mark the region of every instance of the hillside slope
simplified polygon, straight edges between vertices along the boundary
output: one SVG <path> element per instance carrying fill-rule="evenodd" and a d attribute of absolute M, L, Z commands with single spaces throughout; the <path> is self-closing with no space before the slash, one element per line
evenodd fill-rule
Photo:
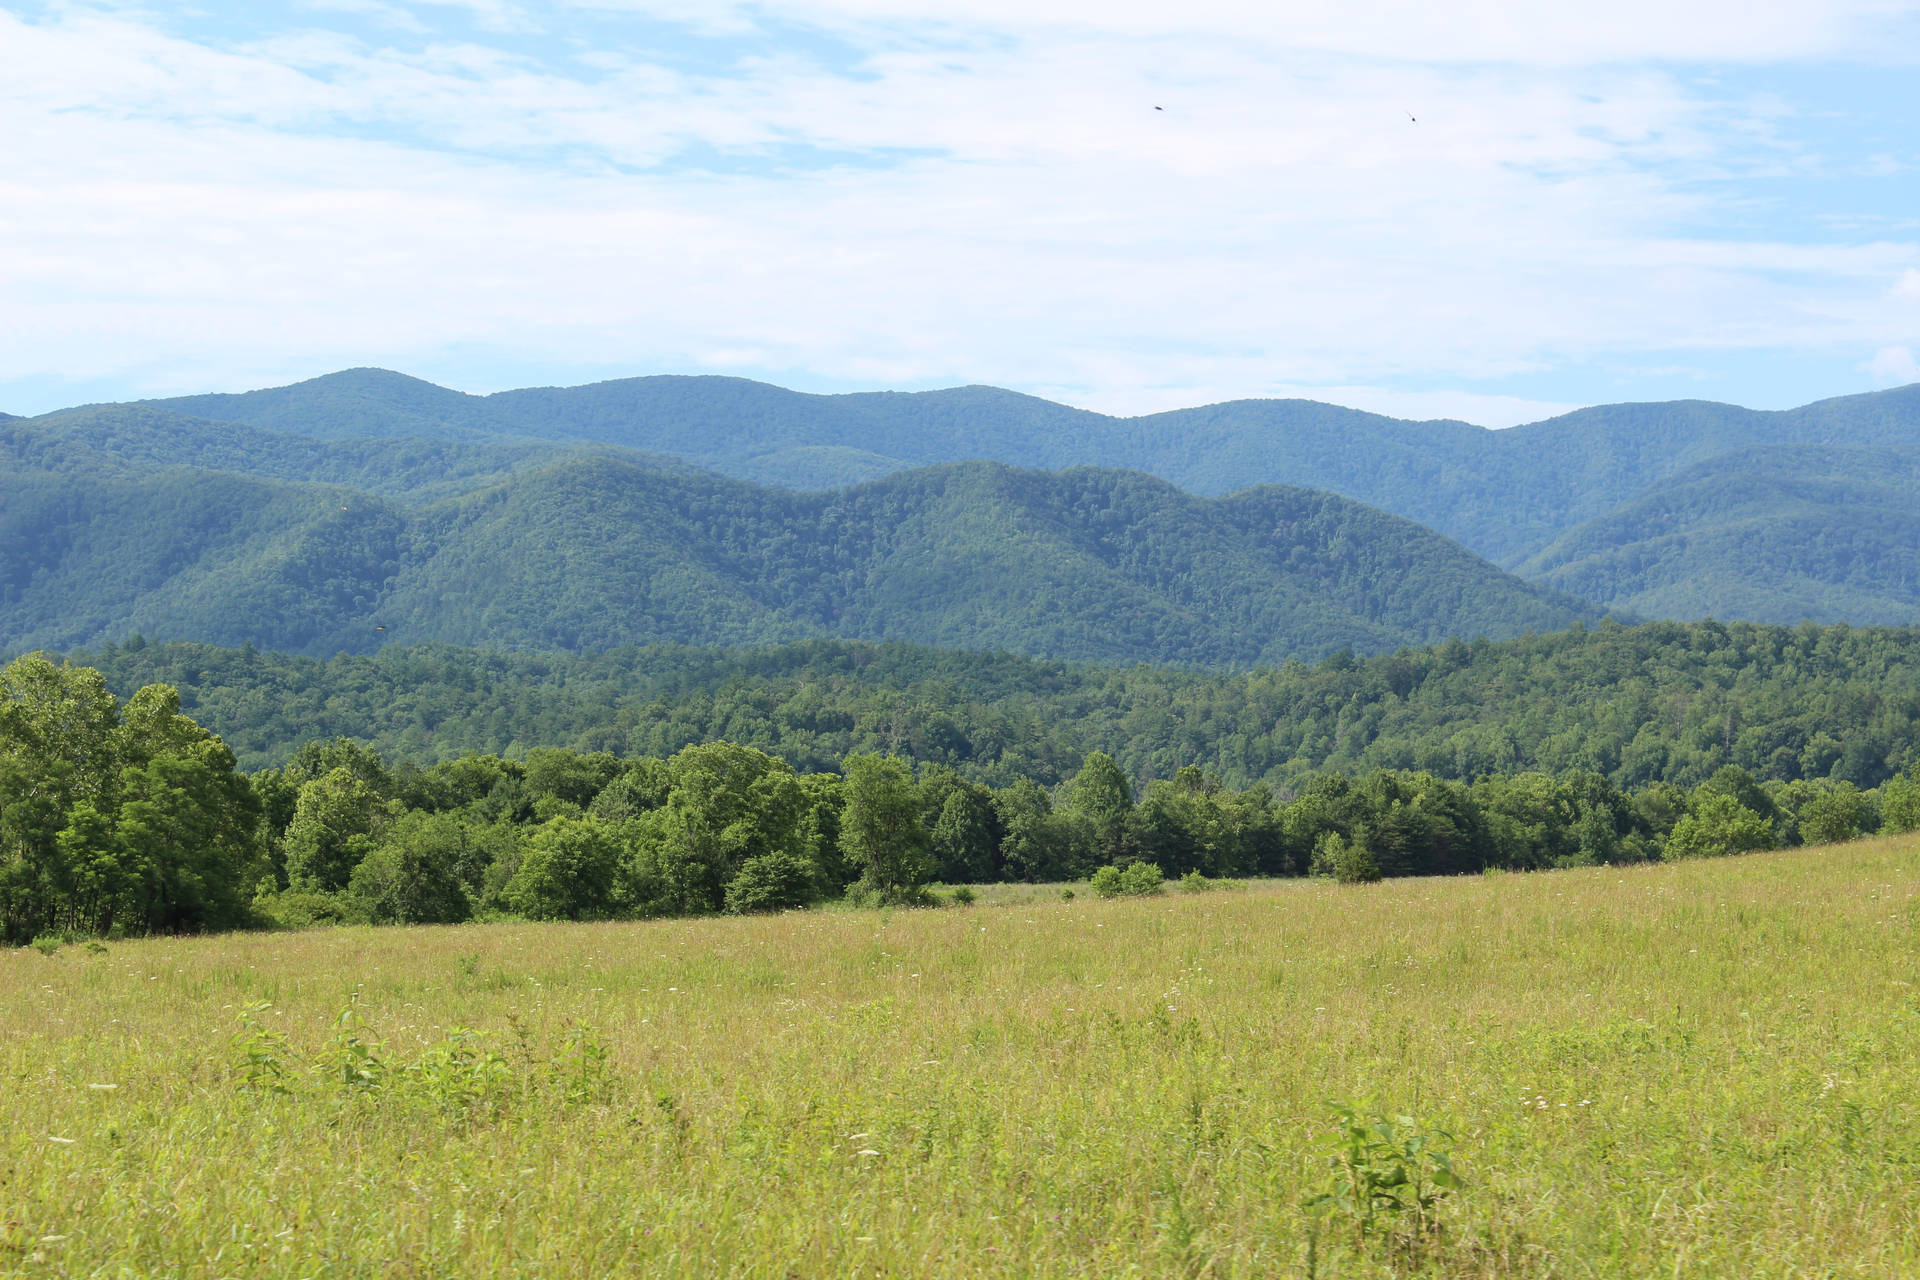
<path fill-rule="evenodd" d="M 1735 450 L 1694 466 L 1593 520 L 1575 526 L 1521 567 L 1523 575 L 1623 611 L 1646 616 L 1668 616 L 1685 603 L 1720 617 L 1900 625 L 1920 619 L 1920 463 L 1903 450 L 1774 446 Z"/>
<path fill-rule="evenodd" d="M 274 390 L 159 402 L 173 411 L 327 438 L 404 435 L 467 441 L 512 438 L 599 444 L 663 454 L 741 478 L 804 489 L 833 487 L 940 462 L 987 458 L 1026 468 L 1105 467 L 1143 471 L 1205 496 L 1270 483 L 1325 489 L 1424 524 L 1502 566 L 1558 584 L 1584 584 L 1581 573 L 1547 576 L 1565 553 L 1548 549 L 1579 526 L 1610 519 L 1616 557 L 1595 600 L 1686 617 L 1733 610 L 1752 620 L 1791 622 L 1805 616 L 1875 622 L 1920 617 L 1920 604 L 1903 591 L 1863 593 L 1858 582 L 1897 548 L 1903 530 L 1881 518 L 1882 502 L 1836 488 L 1826 508 L 1833 521 L 1860 525 L 1853 553 L 1774 573 L 1775 538 L 1731 536 L 1699 542 L 1686 557 L 1631 537 L 1637 504 L 1657 494 L 1669 506 L 1706 493 L 1671 483 L 1694 468 L 1753 446 L 1840 451 L 1831 458 L 1803 455 L 1818 471 L 1844 466 L 1847 450 L 1920 450 L 1920 386 L 1829 400 L 1783 412 L 1693 401 L 1602 406 L 1499 432 L 1455 422 L 1409 422 L 1303 400 L 1238 401 L 1123 420 L 985 386 L 926 392 L 814 396 L 729 377 L 655 377 L 468 396 L 383 370 L 353 370 Z M 1717 507 L 1711 502 L 1682 522 L 1713 523 Z M 1920 507 L 1920 490 L 1903 480 L 1901 500 Z"/>
<path fill-rule="evenodd" d="M 1329 494 L 1273 487 L 1205 500 L 1140 474 L 1086 470 L 1044 475 L 981 462 L 932 468 L 829 494 L 804 494 L 703 475 L 672 476 L 616 458 L 569 458 L 438 503 L 406 507 L 350 490 L 184 470 L 142 479 L 19 472 L 0 511 L 0 645 L 70 647 L 133 633 L 317 653 L 370 650 L 390 641 L 433 641 L 527 649 L 590 649 L 642 642 L 761 643 L 815 636 L 902 640 L 1059 657 L 1235 665 L 1351 648 L 1373 653 L 1456 634 L 1501 636 L 1563 627 L 1596 611 L 1508 576 L 1430 531 Z"/>

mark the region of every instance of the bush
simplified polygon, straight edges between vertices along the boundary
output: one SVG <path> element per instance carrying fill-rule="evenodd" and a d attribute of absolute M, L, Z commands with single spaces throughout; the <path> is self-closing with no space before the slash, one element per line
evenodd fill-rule
<path fill-rule="evenodd" d="M 1882 823 L 1885 830 L 1892 833 L 1902 833 L 1920 830 L 1920 777 L 1913 773 L 1895 775 L 1880 788 L 1879 798 Z"/>
<path fill-rule="evenodd" d="M 1850 782 L 1830 783 L 1804 805 L 1798 816 L 1801 832 L 1807 844 L 1822 845 L 1839 843 L 1854 839 L 1860 834 L 1868 816 L 1867 798 Z"/>
<path fill-rule="evenodd" d="M 352 912 L 339 895 L 296 889 L 257 897 L 252 904 L 256 915 L 271 927 L 293 929 L 344 923 L 352 918 Z"/>
<path fill-rule="evenodd" d="M 818 898 L 813 869 L 806 859 L 790 852 L 777 850 L 746 859 L 725 890 L 725 910 L 732 915 L 777 911 L 806 906 Z"/>
<path fill-rule="evenodd" d="M 964 885 L 954 888 L 949 896 L 949 901 L 956 906 L 969 906 L 976 901 L 976 894 L 969 886 Z"/>
<path fill-rule="evenodd" d="M 1196 869 L 1188 872 L 1177 882 L 1182 892 L 1193 893 L 1205 892 L 1215 888 L 1214 882 Z"/>
<path fill-rule="evenodd" d="M 1105 866 L 1094 872 L 1088 884 L 1095 895 L 1105 899 L 1120 896 L 1144 896 L 1161 893 L 1165 877 L 1157 864 L 1136 862 L 1123 869 L 1112 865 Z"/>
<path fill-rule="evenodd" d="M 1341 884 L 1371 883 L 1383 879 L 1383 874 L 1370 850 L 1361 839 L 1348 843 L 1338 832 L 1329 832 L 1322 836 L 1316 844 L 1312 862 L 1313 874 L 1330 877 Z"/>
<path fill-rule="evenodd" d="M 864 876 L 847 887 L 842 900 L 844 905 L 855 908 L 906 907 L 934 907 L 939 905 L 938 898 L 923 885 L 881 887 Z"/>
<path fill-rule="evenodd" d="M 1712 791 L 1698 796 L 1693 810 L 1677 822 L 1665 846 L 1665 858 L 1672 859 L 1728 855 L 1773 847 L 1773 830 L 1768 821 L 1727 794 Z"/>

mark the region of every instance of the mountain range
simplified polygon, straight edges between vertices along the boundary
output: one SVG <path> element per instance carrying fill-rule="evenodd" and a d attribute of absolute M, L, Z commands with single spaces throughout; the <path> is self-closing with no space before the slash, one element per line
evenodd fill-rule
<path fill-rule="evenodd" d="M 1454 634 L 1512 635 L 1601 615 L 1901 624 L 1920 617 L 1920 386 L 1767 413 L 1702 402 L 1606 406 L 1496 432 L 1453 421 L 1408 422 L 1306 401 L 1247 401 L 1120 419 L 994 388 L 820 396 L 724 377 L 658 377 L 471 396 L 383 370 L 353 370 L 267 391 L 95 406 L 0 422 L 0 647 L 86 645 L 134 631 L 310 652 L 361 651 L 394 640 L 569 649 L 638 642 L 769 643 L 816 635 L 988 647 L 1058 657 L 1235 665 L 1342 648 L 1372 653 Z"/>
<path fill-rule="evenodd" d="M 1504 568 L 1627 613 L 1688 618 L 1720 613 L 1768 622 L 1904 623 L 1920 616 L 1920 522 L 1901 510 L 1920 507 L 1911 466 L 1883 472 L 1877 459 L 1920 452 L 1920 386 L 1832 399 L 1781 412 L 1696 401 L 1601 406 L 1497 432 L 1454 421 L 1409 422 L 1302 400 L 1249 400 L 1121 419 L 985 386 L 926 392 L 814 396 L 735 378 L 667 376 L 470 396 L 382 370 L 353 370 L 274 390 L 152 402 L 168 413 L 251 425 L 325 439 L 420 437 L 463 442 L 510 439 L 613 446 L 661 454 L 742 479 L 803 489 L 832 488 L 938 462 L 989 459 L 1036 470 L 1091 466 L 1140 470 L 1207 497 L 1269 482 L 1328 490 L 1423 524 Z M 1859 525 L 1809 555 L 1805 534 Z"/>
<path fill-rule="evenodd" d="M 1237 665 L 1338 651 L 1377 652 L 1460 634 L 1512 635 L 1598 617 L 1599 610 L 1505 574 L 1428 529 L 1328 493 L 1268 485 L 1224 498 L 1199 498 L 1141 473 L 1081 469 L 1043 474 L 986 462 L 945 464 L 823 494 L 777 489 L 706 473 L 673 474 L 624 457 L 566 456 L 513 470 L 456 496 L 411 501 L 346 487 L 200 469 L 12 470 L 0 518 L 0 646 L 64 648 L 139 633 L 305 653 L 363 652 L 394 641 L 582 651 L 645 642 L 760 644 L 816 636 L 880 639 L 1071 658 Z"/>

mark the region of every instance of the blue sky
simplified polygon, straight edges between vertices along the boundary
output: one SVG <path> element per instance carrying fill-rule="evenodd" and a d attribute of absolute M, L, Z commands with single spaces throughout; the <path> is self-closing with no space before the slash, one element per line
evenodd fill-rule
<path fill-rule="evenodd" d="M 730 373 L 821 391 L 992 383 L 1118 413 L 1251 396 L 1302 395 L 1398 414 L 1506 425 L 1594 402 L 1702 397 L 1773 408 L 1920 379 L 1920 1 L 1632 0 L 1593 4 L 1189 0 L 1176 6 L 1066 0 L 327 0 L 154 4 L 0 1 L 0 409 L 26 414 L 84 401 L 273 385 L 351 365 L 380 364 L 473 392 L 663 372 Z"/>

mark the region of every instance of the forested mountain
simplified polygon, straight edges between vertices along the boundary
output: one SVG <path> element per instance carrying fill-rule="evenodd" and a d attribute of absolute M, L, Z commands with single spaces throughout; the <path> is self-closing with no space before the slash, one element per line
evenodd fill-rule
<path fill-rule="evenodd" d="M 1821 499 L 1832 524 L 1858 524 L 1845 543 L 1777 563 L 1802 534 L 1804 502 L 1777 516 L 1765 502 L 1768 468 L 1750 474 L 1736 455 L 1760 446 L 1793 448 L 1814 474 L 1848 474 L 1862 452 L 1920 450 L 1920 386 L 1765 412 L 1700 401 L 1602 406 L 1527 426 L 1494 432 L 1455 422 L 1408 422 L 1306 401 L 1241 401 L 1122 420 L 992 388 L 818 396 L 727 377 L 657 377 L 470 396 L 379 370 L 354 370 L 268 391 L 157 402 L 174 412 L 326 438 L 417 436 L 464 441 L 509 438 L 595 443 L 666 454 L 734 476 L 799 488 L 827 488 L 939 462 L 986 458 L 1045 470 L 1084 465 L 1141 470 L 1207 496 L 1270 482 L 1326 489 L 1424 524 L 1504 567 L 1581 591 L 1597 603 L 1683 617 L 1729 612 L 1760 621 L 1909 622 L 1920 616 L 1920 594 L 1902 583 L 1876 587 L 1888 559 L 1911 547 L 1883 498 L 1920 506 L 1920 490 L 1882 474 L 1869 492 L 1838 483 Z M 1641 538 L 1636 526 L 1647 503 L 1668 509 L 1674 531 Z M 1727 493 L 1752 481 L 1747 515 L 1724 520 Z"/>
<path fill-rule="evenodd" d="M 0 645 L 18 648 L 90 644 L 135 632 L 318 654 L 420 640 L 526 649 L 596 649 L 643 642 L 766 643 L 815 636 L 891 639 L 1070 658 L 1236 665 L 1350 649 L 1371 653 L 1459 634 L 1499 636 L 1561 627 L 1596 611 L 1508 576 L 1428 530 L 1332 495 L 1274 486 L 1206 500 L 1140 474 L 1085 469 L 1046 475 L 989 463 L 949 464 L 823 495 L 767 488 L 708 474 L 671 475 L 615 457 L 575 457 L 533 468 L 455 498 L 405 505 L 349 489 L 182 468 L 142 477 L 81 471 L 12 473 L 0 517 Z"/>
<path fill-rule="evenodd" d="M 570 457 L 614 456 L 657 470 L 688 475 L 700 469 L 678 459 L 601 445 L 486 438 L 469 441 L 399 436 L 326 439 L 189 416 L 149 405 L 118 405 L 66 411 L 27 421 L 0 422 L 0 468 L 142 479 L 161 471 L 180 468 L 209 469 L 257 477 L 343 485 L 387 497 L 418 500 L 464 492 L 524 469 Z"/>
<path fill-rule="evenodd" d="M 650 757 L 722 738 L 766 749 L 810 770 L 830 769 L 852 751 L 891 752 L 1001 785 L 1026 776 L 1051 785 L 1071 776 L 1091 750 L 1109 752 L 1134 779 L 1167 778 L 1194 764 L 1238 787 L 1263 781 L 1291 791 L 1317 773 L 1414 768 L 1455 780 L 1532 770 L 1600 773 L 1616 786 L 1700 785 L 1729 764 L 1779 784 L 1826 777 L 1872 787 L 1920 758 L 1920 631 L 1663 623 L 1629 627 L 1609 624 L 1505 641 L 1452 642 L 1356 661 L 1343 656 L 1228 675 L 1149 666 L 1116 668 L 906 646 L 817 641 L 756 651 L 655 647 L 585 655 L 513 655 L 440 647 L 392 647 L 372 656 L 312 660 L 198 644 L 126 643 L 75 659 L 99 667 L 122 695 L 154 682 L 178 687 L 191 714 L 226 739 L 250 767 L 278 763 L 308 739 L 352 736 L 391 756 L 426 763 L 472 751 L 518 753 L 545 745 Z"/>
<path fill-rule="evenodd" d="M 1887 620 L 1920 617 L 1920 460 L 1905 450 L 1781 445 L 1736 449 L 1688 468 L 1602 516 L 1572 528 L 1520 567 L 1522 575 L 1640 616 L 1671 616 L 1685 606 L 1720 617 L 1751 617 L 1769 613 Z"/>

